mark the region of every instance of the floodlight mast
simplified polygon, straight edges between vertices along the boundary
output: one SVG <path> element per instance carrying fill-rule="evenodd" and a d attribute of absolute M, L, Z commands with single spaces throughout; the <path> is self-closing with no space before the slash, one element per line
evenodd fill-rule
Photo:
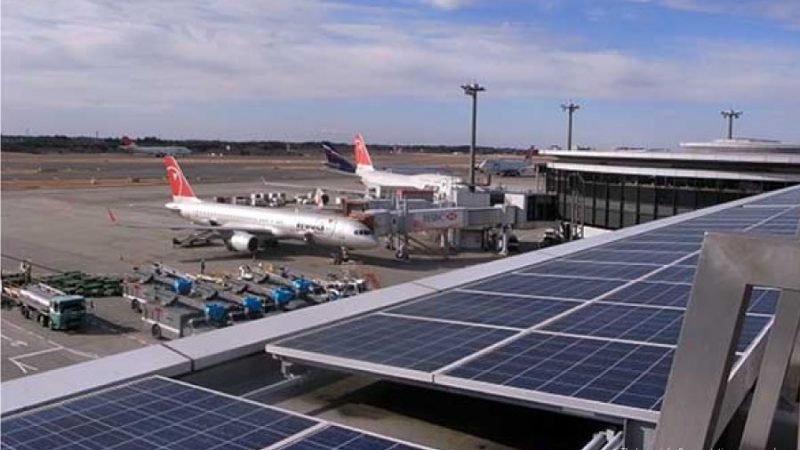
<path fill-rule="evenodd" d="M 573 113 L 581 107 L 571 101 L 567 104 L 562 104 L 561 109 L 568 112 L 568 122 L 567 145 L 567 150 L 572 150 L 572 141 L 573 119 Z"/>
<path fill-rule="evenodd" d="M 474 83 L 461 85 L 461 87 L 465 94 L 472 97 L 472 121 L 471 134 L 470 157 L 470 163 L 469 172 L 470 182 L 469 187 L 470 191 L 475 191 L 475 184 L 476 134 L 477 106 L 477 98 L 479 92 L 485 91 L 485 87 L 481 86 L 476 82 L 472 82 Z"/>
<path fill-rule="evenodd" d="M 727 139 L 733 139 L 733 123 L 734 119 L 739 119 L 743 113 L 742 111 L 736 111 L 732 108 L 730 109 L 721 111 L 721 115 L 728 121 L 728 130 Z"/>

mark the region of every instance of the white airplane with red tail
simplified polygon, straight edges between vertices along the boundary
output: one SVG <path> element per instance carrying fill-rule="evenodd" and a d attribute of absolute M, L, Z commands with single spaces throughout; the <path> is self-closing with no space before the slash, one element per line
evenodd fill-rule
<path fill-rule="evenodd" d="M 373 165 L 371 157 L 363 138 L 360 134 L 355 134 L 354 139 L 354 157 L 356 164 L 355 174 L 360 178 L 362 183 L 370 189 L 389 188 L 408 188 L 422 190 L 447 190 L 454 186 L 465 183 L 461 178 L 448 175 L 430 173 L 410 174 L 404 174 L 376 169 Z"/>
<path fill-rule="evenodd" d="M 301 240 L 311 244 L 353 249 L 363 249 L 376 247 L 378 242 L 372 230 L 363 223 L 354 219 L 320 212 L 285 209 L 277 209 L 203 201 L 197 198 L 174 157 L 166 155 L 164 162 L 173 200 L 164 206 L 193 223 L 185 225 L 123 225 L 134 228 L 155 228 L 213 233 L 224 241 L 229 250 L 254 252 L 265 243 L 283 240 Z M 109 215 L 113 223 L 117 223 L 115 215 L 109 209 Z"/>
<path fill-rule="evenodd" d="M 123 136 L 121 140 L 121 149 L 135 153 L 149 154 L 158 157 L 162 157 L 168 155 L 187 155 L 192 153 L 190 149 L 182 146 L 138 146 L 135 141 L 131 139 L 127 136 Z"/>

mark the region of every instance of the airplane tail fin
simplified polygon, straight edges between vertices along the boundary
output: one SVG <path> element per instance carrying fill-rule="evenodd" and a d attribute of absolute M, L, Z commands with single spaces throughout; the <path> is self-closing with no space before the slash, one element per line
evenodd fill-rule
<path fill-rule="evenodd" d="M 135 142 L 127 136 L 123 136 L 121 140 L 121 146 L 124 148 L 131 148 L 135 147 Z"/>
<path fill-rule="evenodd" d="M 366 145 L 362 136 L 358 132 L 354 137 L 354 157 L 356 164 L 358 170 L 374 170 L 370 155 L 367 149 Z"/>
<path fill-rule="evenodd" d="M 166 172 L 172 195 L 174 201 L 178 202 L 183 201 L 198 201 L 188 181 L 185 177 L 176 159 L 172 156 L 165 156 L 163 160 L 166 167 Z"/>
<path fill-rule="evenodd" d="M 332 144 L 323 141 L 322 146 L 326 156 L 326 161 L 325 165 L 330 168 L 348 173 L 355 173 L 356 167 L 333 148 Z"/>

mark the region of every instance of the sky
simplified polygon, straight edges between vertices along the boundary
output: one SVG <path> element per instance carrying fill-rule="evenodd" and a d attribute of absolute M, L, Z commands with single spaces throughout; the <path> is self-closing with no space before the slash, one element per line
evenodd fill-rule
<path fill-rule="evenodd" d="M 459 85 L 476 80 L 487 88 L 478 98 L 478 144 L 517 147 L 565 145 L 567 116 L 559 106 L 571 100 L 581 106 L 575 114 L 574 143 L 603 149 L 618 146 L 677 147 L 679 142 L 723 137 L 727 128 L 719 110 L 733 108 L 745 112 L 735 124 L 735 135 L 800 142 L 800 120 L 794 115 L 800 103 L 800 0 L 330 0 L 137 0 L 112 2 L 96 0 L 27 0 L 2 2 L 1 126 L 3 134 L 51 134 L 214 139 L 331 140 L 343 143 L 360 131 L 368 142 L 391 144 L 468 144 L 470 136 L 471 103 Z"/>

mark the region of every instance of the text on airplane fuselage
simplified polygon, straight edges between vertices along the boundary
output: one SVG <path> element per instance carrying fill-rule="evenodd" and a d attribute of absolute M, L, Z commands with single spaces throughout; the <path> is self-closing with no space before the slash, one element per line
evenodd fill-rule
<path fill-rule="evenodd" d="M 324 225 L 318 224 L 311 224 L 297 223 L 296 225 L 296 229 L 302 231 L 310 231 L 323 232 L 325 229 Z"/>

